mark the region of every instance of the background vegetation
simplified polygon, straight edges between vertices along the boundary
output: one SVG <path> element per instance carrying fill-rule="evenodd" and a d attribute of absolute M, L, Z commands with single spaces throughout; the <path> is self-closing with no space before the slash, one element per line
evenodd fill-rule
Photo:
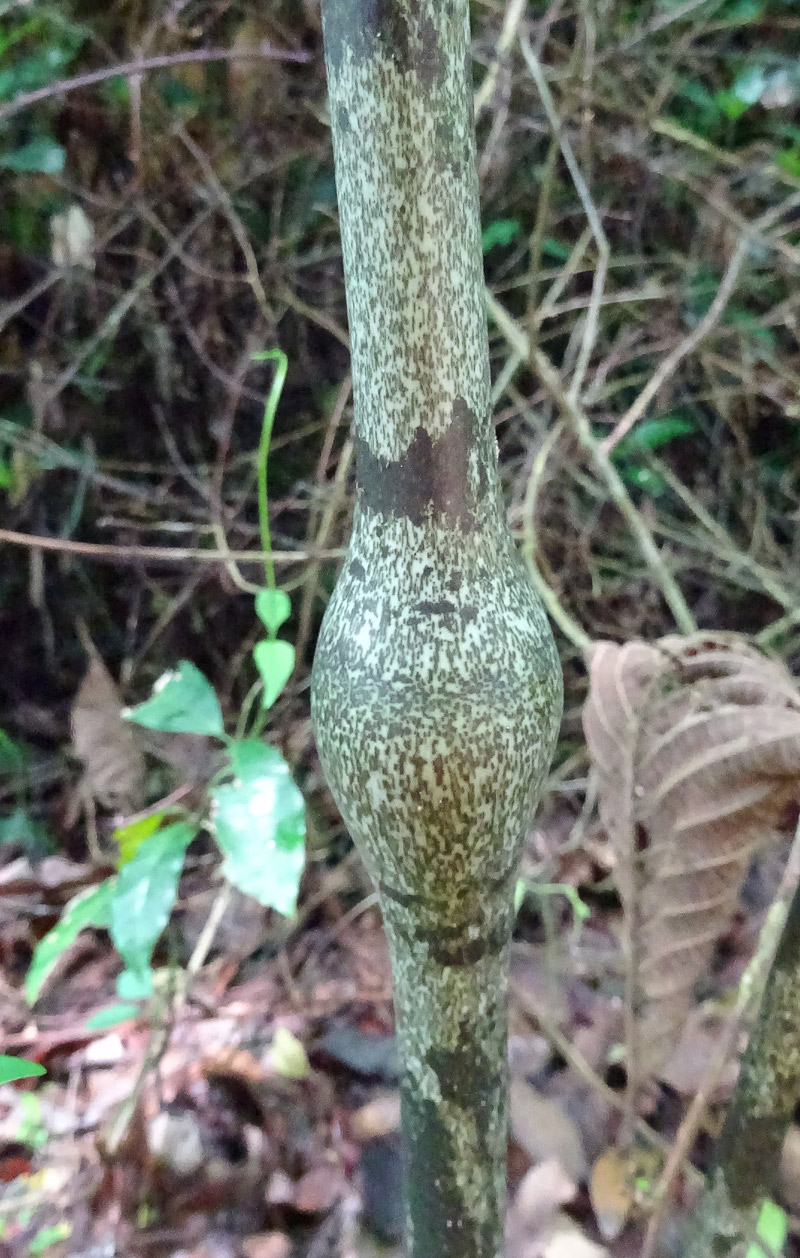
<path fill-rule="evenodd" d="M 0 968 L 5 1053 L 35 1056 L 50 1072 L 33 1092 L 2 1091 L 3 1243 L 31 1253 L 116 1239 L 123 1249 L 208 1247 L 263 1258 L 289 1253 L 368 1252 L 370 1229 L 391 1240 L 398 1230 L 388 1185 L 397 1169 L 388 969 L 368 886 L 321 780 L 308 714 L 308 680 L 316 631 L 348 536 L 353 484 L 347 328 L 318 10 L 315 0 L 136 0 L 6 3 L 0 3 L 0 756 Z M 800 18 L 795 0 L 528 0 L 475 0 L 473 11 L 476 105 L 497 434 L 510 523 L 556 618 L 567 683 L 566 719 L 543 813 L 524 870 L 555 892 L 526 896 L 520 914 L 512 1043 L 516 1093 L 511 1178 L 516 1194 L 508 1246 L 516 1254 L 640 1253 L 647 1214 L 673 1190 L 662 1233 L 667 1247 L 697 1179 L 688 1162 L 659 1179 L 671 1143 L 702 1167 L 731 1087 L 736 1040 L 720 1002 L 739 982 L 778 884 L 788 841 L 755 842 L 742 900 L 734 895 L 692 996 L 694 1020 L 682 1049 L 643 1077 L 634 1113 L 618 1118 L 625 1063 L 619 866 L 599 820 L 583 725 L 588 641 L 727 631 L 796 668 L 800 646 Z M 280 918 L 298 892 L 301 818 L 283 843 L 285 883 L 268 862 L 220 882 L 220 799 L 237 786 L 225 757 L 265 730 L 276 754 L 257 782 L 288 766 L 307 803 L 308 859 L 295 918 Z M 184 660 L 217 692 L 210 724 L 157 714 L 148 735 L 120 713 Z M 187 856 L 134 948 L 104 902 L 115 879 L 151 890 L 178 852 Z M 290 616 L 253 604 L 273 583 L 260 555 L 266 528 Z M 796 820 L 795 791 L 772 798 L 769 828 L 789 836 Z M 798 1203 L 797 1139 L 784 1150 L 783 1207 Z M 619 1126 L 645 1118 L 655 1136 L 618 1155 Z M 289 361 L 283 393 L 264 409 L 281 361 L 258 356 L 278 346 Z M 62 910 L 79 895 L 97 909 L 69 923 Z M 681 1126 L 697 1089 L 712 1111 Z M 710 1078 L 700 1068 L 718 1043 L 727 1045 Z M 242 893 L 256 875 L 264 880 L 258 902 Z"/>

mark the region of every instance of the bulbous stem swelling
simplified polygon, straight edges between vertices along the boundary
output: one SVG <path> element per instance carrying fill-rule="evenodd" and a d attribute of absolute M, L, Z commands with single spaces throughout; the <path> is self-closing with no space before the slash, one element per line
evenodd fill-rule
<path fill-rule="evenodd" d="M 501 1252 L 506 1150 L 506 1005 L 508 952 L 518 858 L 552 753 L 561 709 L 561 672 L 546 619 L 517 558 L 505 523 L 491 416 L 469 59 L 468 0 L 323 0 L 323 19 L 352 346 L 358 491 L 351 549 L 322 625 L 312 680 L 312 705 L 322 765 L 341 812 L 379 889 L 393 964 L 403 1064 L 403 1123 L 408 1145 L 409 1215 L 408 1251 L 411 1258 L 497 1258 Z"/>

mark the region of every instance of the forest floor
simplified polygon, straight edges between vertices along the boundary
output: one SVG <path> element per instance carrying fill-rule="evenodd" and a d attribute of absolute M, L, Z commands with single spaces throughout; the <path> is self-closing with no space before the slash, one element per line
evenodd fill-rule
<path fill-rule="evenodd" d="M 313 644 L 349 533 L 353 481 L 348 336 L 317 0 L 0 1 L 0 962 L 1 1050 L 44 1065 L 40 1080 L 0 1086 L 0 1255 L 190 1255 L 194 1258 L 365 1258 L 398 1252 L 402 1172 L 390 971 L 375 896 L 322 780 L 308 709 Z M 521 902 L 512 958 L 509 1258 L 635 1258 L 656 1209 L 659 1253 L 680 1254 L 682 1229 L 733 1090 L 744 1022 L 723 1055 L 733 999 L 779 887 L 798 812 L 790 793 L 751 862 L 669 1049 L 626 1101 L 626 990 L 619 859 L 597 812 L 597 779 L 582 725 L 591 643 L 727 632 L 796 671 L 800 655 L 800 25 L 796 0 L 477 0 L 472 4 L 477 126 L 495 418 L 510 525 L 553 617 L 567 685 L 561 741 L 522 870 L 534 889 Z M 262 575 L 256 460 L 275 363 L 253 357 L 279 346 L 289 361 L 269 448 L 269 511 L 276 576 L 293 609 L 281 632 L 297 653 L 294 673 L 267 716 L 266 737 L 285 757 L 308 806 L 307 860 L 295 916 L 283 916 L 220 880 L 218 850 L 205 830 L 189 845 L 174 909 L 154 955 L 154 991 L 125 998 L 122 960 L 102 926 L 76 931 L 30 1003 L 30 966 L 69 902 L 114 877 L 126 858 L 118 837 L 162 801 L 203 799 L 219 764 L 204 733 L 175 734 L 136 743 L 142 773 L 127 782 L 131 735 L 120 708 L 143 701 L 165 671 L 188 659 L 214 684 L 227 729 L 250 727 L 257 631 L 252 596 Z M 789 1229 L 786 1254 L 800 1235 L 800 1126 L 788 1135 L 777 1198 Z"/>

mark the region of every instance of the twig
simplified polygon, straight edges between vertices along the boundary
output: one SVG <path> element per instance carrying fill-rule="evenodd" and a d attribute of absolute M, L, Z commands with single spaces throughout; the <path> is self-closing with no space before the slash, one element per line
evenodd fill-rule
<path fill-rule="evenodd" d="M 797 1016 L 800 993 L 800 889 L 796 834 L 790 863 L 781 886 L 782 899 L 770 910 L 770 942 L 758 967 L 758 978 L 764 974 L 777 935 L 779 940 L 765 986 L 757 1019 L 741 1063 L 738 1081 L 715 1152 L 714 1162 L 708 1177 L 708 1189 L 698 1205 L 690 1230 L 687 1258 L 704 1258 L 712 1252 L 717 1258 L 733 1258 L 746 1251 L 747 1244 L 757 1224 L 764 1200 L 772 1192 L 782 1145 L 793 1116 L 800 1087 L 800 1023 Z M 739 1001 L 749 1006 L 755 992 L 749 983 Z"/>
<path fill-rule="evenodd" d="M 312 60 L 311 55 L 301 51 L 277 49 L 265 42 L 257 48 L 245 49 L 201 49 L 144 58 L 89 72 L 53 83 L 41 88 L 19 94 L 10 102 L 0 107 L 0 120 L 4 120 L 42 101 L 101 83 L 113 78 L 133 76 L 144 72 L 192 63 L 266 59 L 305 63 Z"/>
<path fill-rule="evenodd" d="M 486 298 L 490 315 L 513 349 L 528 358 L 543 383 L 571 423 L 580 443 L 589 455 L 602 479 L 611 498 L 628 524 L 638 543 L 640 550 L 672 613 L 678 627 L 684 635 L 697 632 L 696 622 L 646 523 L 632 501 L 616 468 L 601 450 L 592 432 L 589 420 L 582 408 L 566 391 L 558 371 L 544 352 L 537 347 L 531 347 L 527 335 L 487 289 Z"/>
<path fill-rule="evenodd" d="M 260 276 L 258 264 L 253 247 L 243 223 L 234 206 L 230 195 L 217 176 L 208 157 L 201 147 L 196 143 L 182 124 L 178 124 L 176 132 L 184 145 L 202 170 L 221 210 L 226 218 L 243 254 L 249 283 L 265 321 L 270 326 L 274 321 Z"/>
<path fill-rule="evenodd" d="M 754 1006 L 760 995 L 789 911 L 789 905 L 800 877 L 800 825 L 798 825 L 779 889 L 762 927 L 754 955 L 740 981 L 735 1006 L 722 1032 L 690 1106 L 682 1121 L 668 1158 L 653 1193 L 654 1208 L 649 1221 L 640 1258 L 653 1258 L 659 1229 L 677 1173 L 689 1156 L 707 1107 L 709 1098 L 739 1037 L 744 1023 L 751 1017 Z"/>
<path fill-rule="evenodd" d="M 223 563 L 227 561 L 264 565 L 261 551 L 238 551 L 132 545 L 120 545 L 82 542 L 67 539 L 27 534 L 0 528 L 0 541 L 21 546 L 77 555 L 96 560 L 112 562 L 121 561 L 126 562 L 143 561 L 175 563 L 195 562 L 200 563 Z M 281 565 L 313 560 L 341 560 L 346 552 L 342 549 L 317 550 L 313 548 L 291 551 L 272 551 L 273 561 Z"/>
<path fill-rule="evenodd" d="M 522 18 L 525 12 L 527 0 L 509 0 L 505 14 L 502 29 L 495 48 L 495 55 L 474 97 L 474 111 L 476 121 L 490 100 L 495 90 L 501 65 L 506 58 L 513 43 Z"/>
<path fill-rule="evenodd" d="M 581 655 L 585 655 L 591 643 L 591 638 L 578 623 L 562 606 L 555 592 L 548 584 L 539 570 L 537 559 L 538 550 L 535 519 L 537 500 L 547 461 L 563 431 L 563 422 L 559 422 L 552 427 L 536 456 L 526 488 L 522 511 L 523 544 L 522 551 L 532 580 L 550 615 L 567 639 L 577 647 Z"/>
<path fill-rule="evenodd" d="M 602 453 L 609 455 L 643 415 L 664 384 L 672 377 L 682 361 L 696 350 L 718 323 L 733 293 L 742 266 L 749 250 L 749 238 L 744 234 L 738 241 L 714 299 L 703 317 L 695 327 L 660 364 L 638 396 L 608 435 L 599 443 Z"/>
<path fill-rule="evenodd" d="M 166 268 L 183 245 L 191 236 L 210 211 L 206 209 L 196 216 L 175 239 L 155 265 L 142 274 L 119 300 L 93 334 L 79 348 L 67 367 L 59 374 L 44 396 L 41 403 L 43 412 L 53 403 L 78 374 L 84 362 L 107 340 L 115 335 L 126 315 L 140 297 Z"/>
<path fill-rule="evenodd" d="M 558 141 L 566 164 L 584 210 L 597 247 L 598 261 L 594 274 L 591 297 L 587 312 L 580 349 L 568 394 L 573 401 L 579 398 L 593 348 L 596 342 L 599 328 L 599 310 L 605 286 L 610 255 L 610 248 L 597 210 L 563 127 L 539 61 L 527 38 L 523 36 L 519 42 L 527 65 L 534 80 L 551 127 Z"/>

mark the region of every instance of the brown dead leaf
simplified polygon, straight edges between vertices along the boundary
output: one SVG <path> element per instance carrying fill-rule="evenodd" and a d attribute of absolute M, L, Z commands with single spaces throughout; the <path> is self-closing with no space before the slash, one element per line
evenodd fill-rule
<path fill-rule="evenodd" d="M 293 1207 L 302 1214 L 325 1214 L 342 1198 L 346 1190 L 346 1183 L 340 1168 L 334 1164 L 327 1166 L 317 1166 L 308 1171 L 294 1186 Z"/>
<path fill-rule="evenodd" d="M 292 1248 L 289 1238 L 281 1232 L 272 1232 L 252 1235 L 243 1239 L 241 1245 L 245 1258 L 289 1258 Z"/>
<path fill-rule="evenodd" d="M 122 718 L 123 703 L 117 686 L 88 636 L 81 634 L 89 659 L 89 666 L 74 701 L 71 716 L 71 731 L 74 750 L 84 764 L 84 779 L 91 793 L 99 803 L 116 811 L 135 811 L 143 806 L 145 763 L 133 727 Z"/>
<path fill-rule="evenodd" d="M 515 1140 L 534 1162 L 556 1159 L 566 1173 L 577 1182 L 584 1179 L 588 1169 L 580 1131 L 575 1123 L 555 1100 L 545 1097 L 523 1079 L 516 1077 L 511 1079 L 510 1096 L 511 1130 Z"/>
<path fill-rule="evenodd" d="M 572 1201 L 577 1193 L 577 1186 L 556 1159 L 550 1159 L 531 1168 L 520 1183 L 510 1214 L 510 1220 L 514 1226 L 524 1228 L 529 1235 L 540 1232 L 549 1224 L 559 1207 Z"/>
<path fill-rule="evenodd" d="M 360 1142 L 389 1135 L 400 1128 L 400 1096 L 397 1091 L 380 1094 L 365 1104 L 352 1115 L 350 1127 L 353 1137 Z"/>
<path fill-rule="evenodd" d="M 611 1148 L 600 1155 L 593 1166 L 590 1183 L 590 1197 L 601 1235 L 608 1241 L 613 1241 L 620 1235 L 624 1228 L 634 1204 L 634 1171 L 628 1159 L 618 1150 Z"/>
<path fill-rule="evenodd" d="M 691 638 L 667 637 L 652 645 L 636 641 L 620 647 L 604 641 L 593 646 L 590 659 L 591 689 L 583 714 L 585 734 L 598 774 L 599 808 L 616 856 L 616 874 L 628 918 L 637 1009 L 637 1041 L 630 1058 L 641 1075 L 659 1070 L 692 1003 L 694 988 L 732 914 L 752 854 L 782 822 L 787 804 L 800 796 L 800 696 L 787 669 L 734 639 L 699 635 Z"/>

